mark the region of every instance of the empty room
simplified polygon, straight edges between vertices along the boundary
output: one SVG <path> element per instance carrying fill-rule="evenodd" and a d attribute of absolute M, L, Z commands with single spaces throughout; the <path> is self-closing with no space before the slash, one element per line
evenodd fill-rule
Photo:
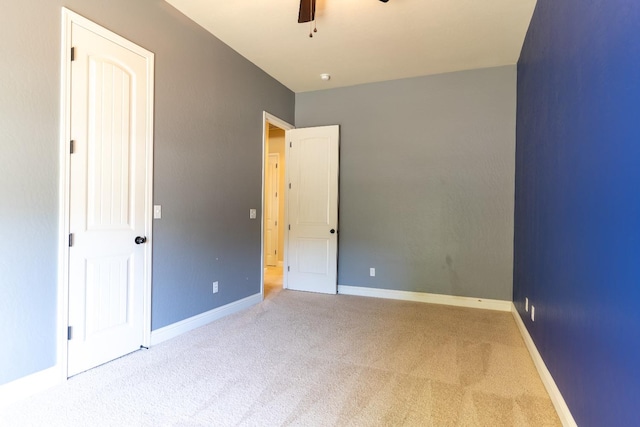
<path fill-rule="evenodd" d="M 291 425 L 636 426 L 640 390 L 640 261 L 640 5 L 637 1 L 519 0 L 243 0 L 220 2 L 201 0 L 5 0 L 0 18 L 0 238 L 0 425 L 264 426 Z"/>

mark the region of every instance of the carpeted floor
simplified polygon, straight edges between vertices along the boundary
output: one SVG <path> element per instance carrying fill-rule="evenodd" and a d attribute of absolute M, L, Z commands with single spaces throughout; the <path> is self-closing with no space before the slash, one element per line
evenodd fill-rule
<path fill-rule="evenodd" d="M 0 426 L 285 426 L 559 426 L 560 422 L 530 358 L 510 313 L 339 295 L 331 296 L 281 290 L 275 286 L 263 303 L 146 350 L 142 350 L 72 378 L 63 385 L 0 411 Z"/>

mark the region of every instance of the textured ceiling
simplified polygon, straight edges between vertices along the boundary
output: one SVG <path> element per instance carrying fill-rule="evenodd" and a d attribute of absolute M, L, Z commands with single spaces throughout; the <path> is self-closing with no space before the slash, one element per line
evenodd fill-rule
<path fill-rule="evenodd" d="M 165 0 L 273 77 L 295 92 L 300 92 L 448 72 L 513 64 L 517 62 L 527 29 L 537 0 L 389 0 L 387 4 L 377 0 L 317 0 L 316 19 L 318 31 L 313 38 L 309 37 L 309 24 L 297 24 L 299 0 Z M 320 80 L 321 73 L 329 73 L 332 79 L 327 82 Z"/>

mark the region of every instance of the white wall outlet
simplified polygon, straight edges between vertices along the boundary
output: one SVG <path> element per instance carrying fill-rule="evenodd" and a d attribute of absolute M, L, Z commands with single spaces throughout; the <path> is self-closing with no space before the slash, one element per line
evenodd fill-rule
<path fill-rule="evenodd" d="M 256 219 L 257 215 L 257 210 L 255 209 L 250 209 L 250 219 Z"/>
<path fill-rule="evenodd" d="M 154 205 L 153 214 L 153 218 L 156 219 L 161 219 L 162 213 L 162 209 L 161 205 Z"/>
<path fill-rule="evenodd" d="M 527 297 L 525 297 L 525 311 L 528 312 L 529 310 L 529 301 Z"/>
<path fill-rule="evenodd" d="M 371 277 L 374 277 L 376 275 L 375 268 L 370 268 L 369 271 L 370 269 L 369 273 Z"/>
<path fill-rule="evenodd" d="M 213 282 L 212 286 L 212 290 L 214 294 L 218 292 L 218 281 L 214 281 L 216 282 Z"/>
<path fill-rule="evenodd" d="M 534 321 L 535 321 L 535 308 L 532 304 L 531 309 L 531 320 Z"/>

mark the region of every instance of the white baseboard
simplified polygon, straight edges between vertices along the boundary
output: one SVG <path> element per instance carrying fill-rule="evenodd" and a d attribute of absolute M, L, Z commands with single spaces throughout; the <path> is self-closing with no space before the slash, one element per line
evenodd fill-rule
<path fill-rule="evenodd" d="M 420 302 L 446 305 L 502 311 L 511 311 L 512 301 L 507 301 L 479 298 L 465 297 L 416 292 L 363 287 L 359 287 L 338 285 L 338 294 L 362 296 Z"/>
<path fill-rule="evenodd" d="M 0 386 L 0 409 L 33 395 L 53 387 L 61 383 L 63 378 L 60 367 L 56 365 L 52 367 L 18 379 Z"/>
<path fill-rule="evenodd" d="M 560 420 L 565 427 L 578 427 L 565 401 L 552 376 L 538 351 L 536 346 L 518 312 L 514 304 L 512 302 L 511 309 L 513 316 L 522 336 L 528 350 L 533 360 L 535 366 L 558 414 Z"/>
<path fill-rule="evenodd" d="M 253 295 L 212 310 L 175 323 L 161 328 L 151 332 L 151 346 L 156 345 L 199 327 L 203 326 L 213 321 L 245 309 L 262 301 L 262 294 L 258 293 Z"/>

